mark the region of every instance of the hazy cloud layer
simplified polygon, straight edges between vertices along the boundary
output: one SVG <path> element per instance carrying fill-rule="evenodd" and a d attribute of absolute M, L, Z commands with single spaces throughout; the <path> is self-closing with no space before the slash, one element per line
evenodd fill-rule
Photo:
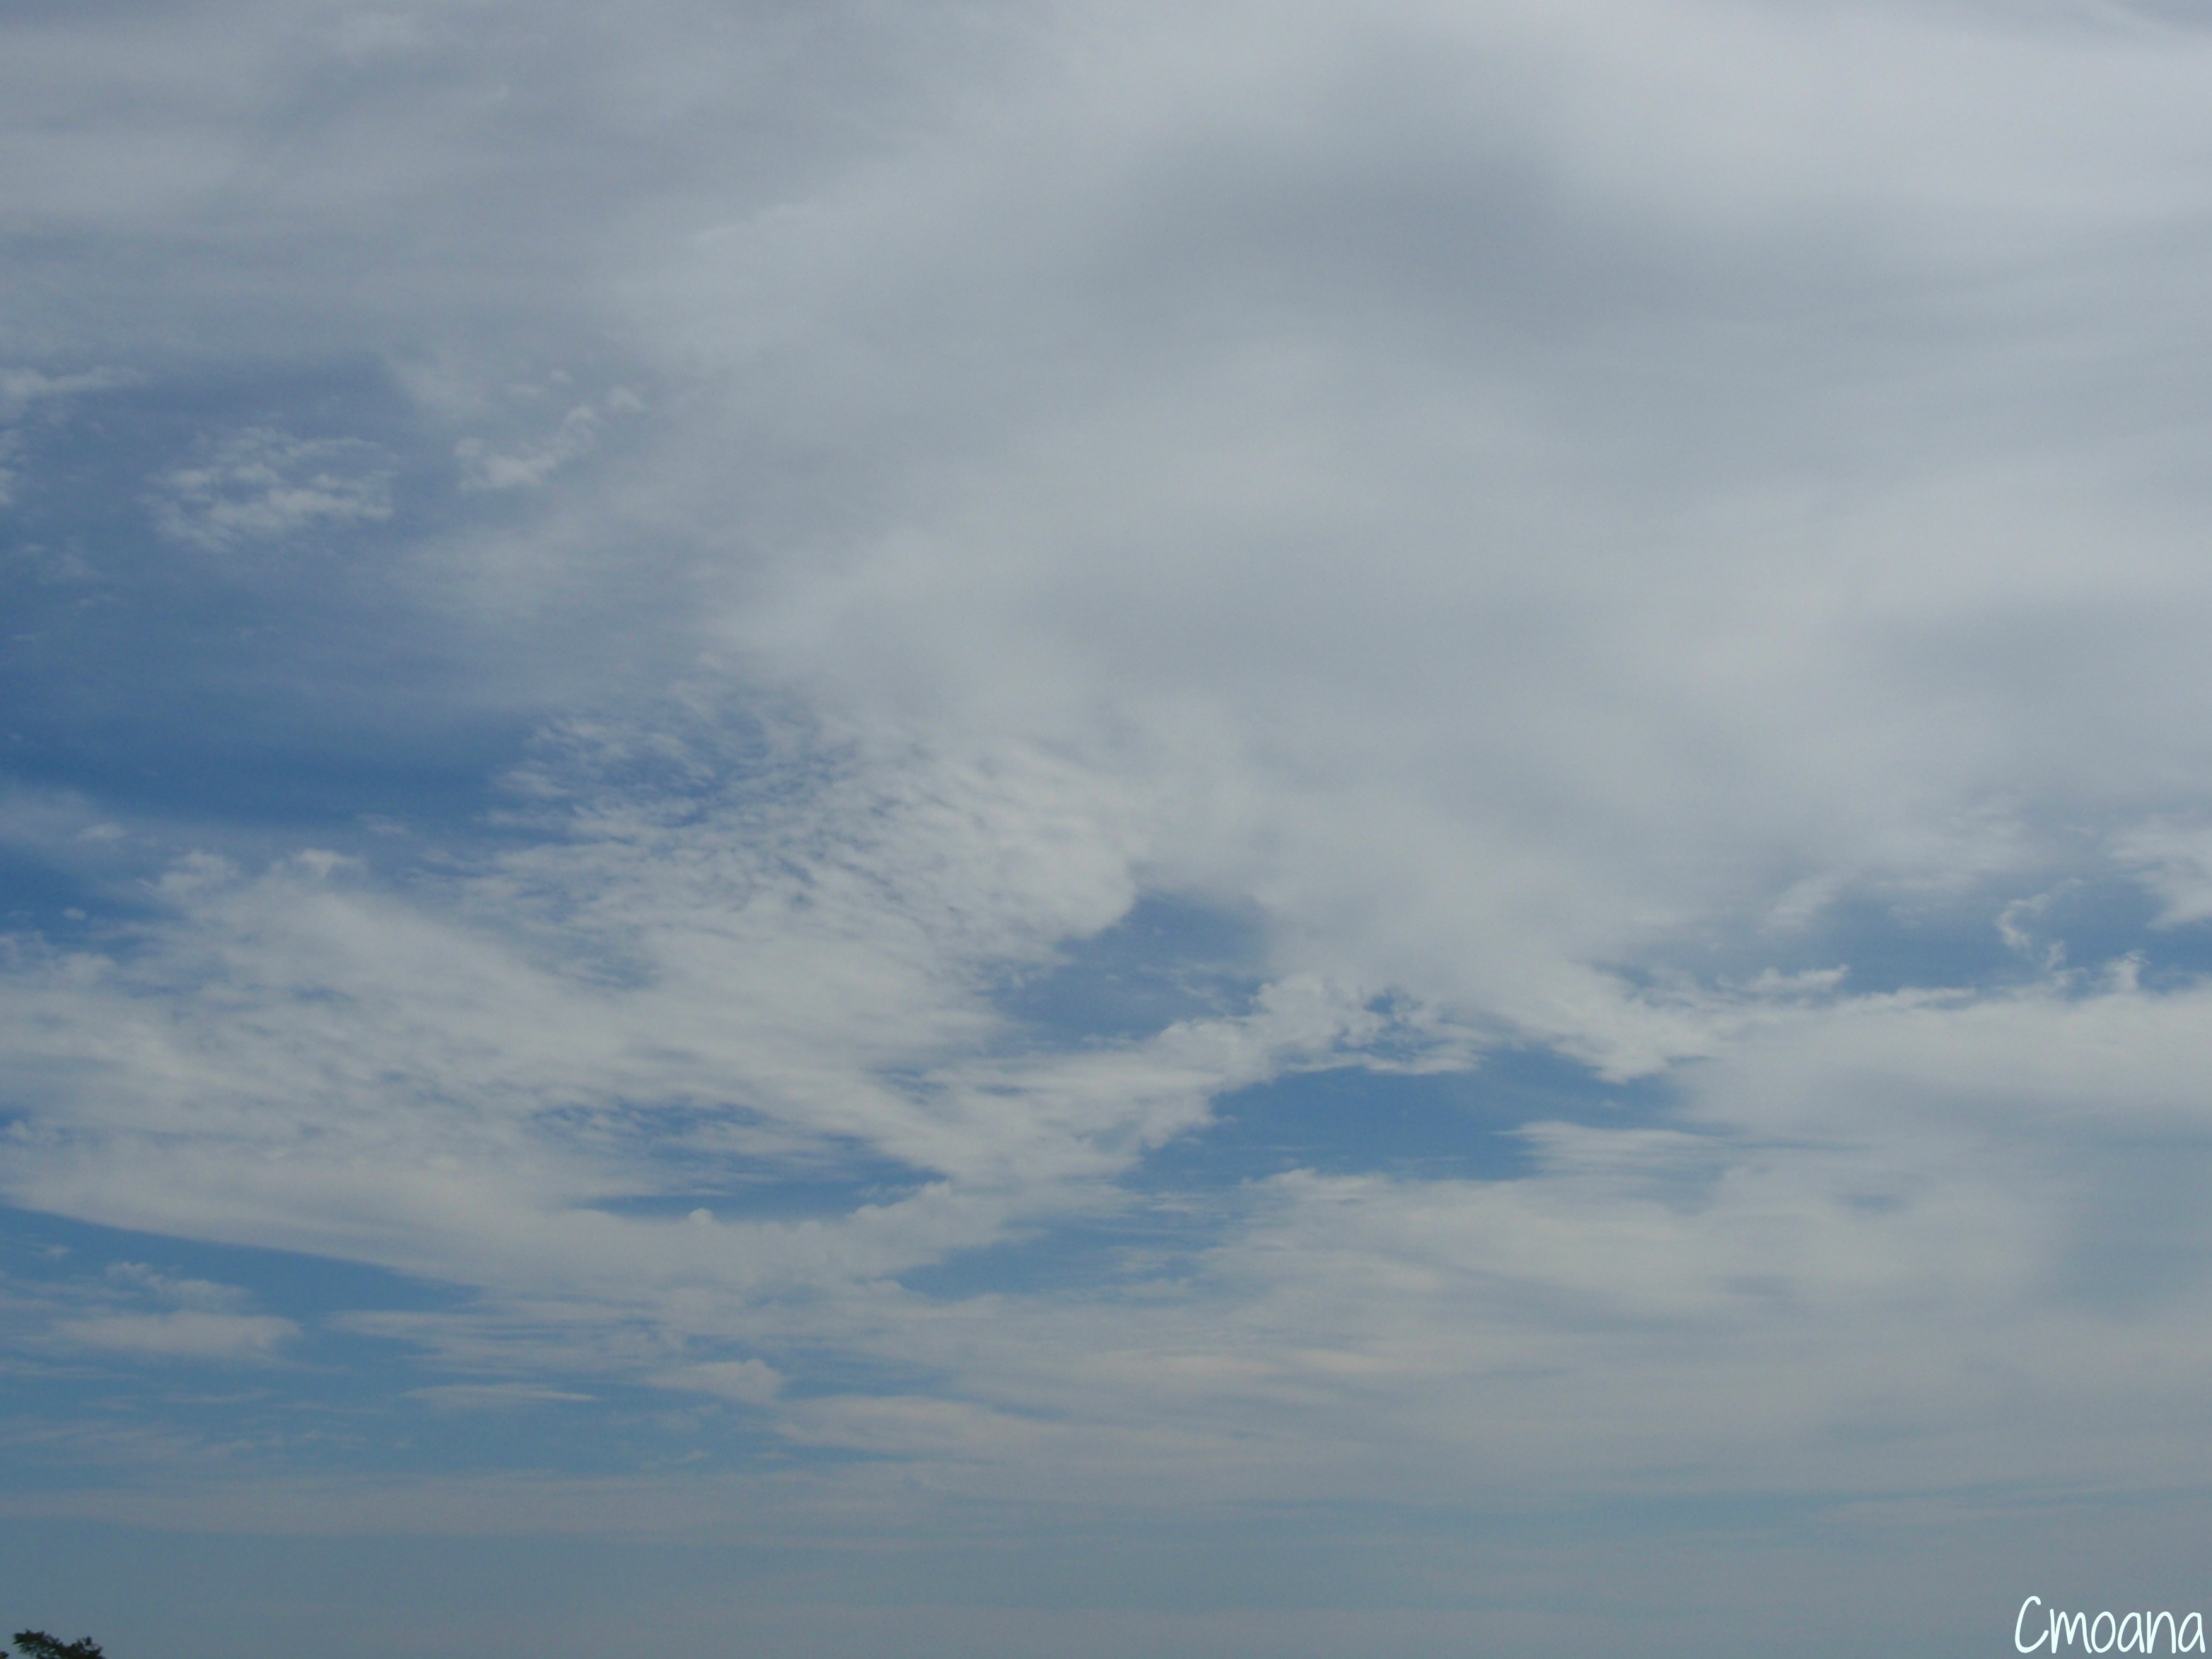
<path fill-rule="evenodd" d="M 1644 1594 L 1653 1651 L 1711 1652 L 1817 1604 L 1820 1564 L 1957 1562 L 1889 1626 L 1874 1601 L 1819 1625 L 1836 1643 L 1982 1640 L 2065 1543 L 2022 1506 L 2070 1503 L 2102 1538 L 2142 1540 L 2203 1488 L 2204 921 L 2212 917 L 2212 586 L 2201 447 L 2212 38 L 2177 8 L 2107 4 L 1141 6 L 261 5 L 28 9 L 0 52 L 0 489 L 10 517 L 0 1191 L 23 1212 L 240 1255 L 218 1277 L 25 1253 L 0 1279 L 40 1401 L 12 1510 L 221 1529 L 563 1530 L 934 1548 L 957 1521 L 1055 1562 L 1211 1515 L 1238 1601 L 1197 1625 L 1160 1559 L 1086 1591 L 1203 1652 L 1304 1652 L 1264 1608 L 1267 1551 L 1340 1546 L 1344 1648 L 1431 1652 L 1419 1608 L 1473 1607 L 1492 1652 L 1628 1639 Z M 91 1390 L 224 1367 L 349 1426 L 258 1437 L 138 1395 L 126 1455 Z M 1359 1078 L 1334 1162 L 1273 1113 L 1322 1071 Z M 1686 1532 L 1758 1504 L 1771 1568 L 1703 1596 L 1743 1535 Z M 1462 1582 L 1451 1530 L 1503 1519 L 1518 1566 Z M 977 1611 L 975 1651 L 1030 1652 L 1033 1629 Z M 1592 1612 L 1572 1587 L 1601 1567 L 1644 1588 Z M 975 1568 L 946 1604 L 1027 1605 Z M 790 1604 L 871 1599 L 834 1566 Z M 293 1301 L 264 1251 L 323 1262 Z M 1420 1517 L 1388 1568 L 1376 1516 Z M 826 1615 L 790 1651 L 861 1639 Z"/>

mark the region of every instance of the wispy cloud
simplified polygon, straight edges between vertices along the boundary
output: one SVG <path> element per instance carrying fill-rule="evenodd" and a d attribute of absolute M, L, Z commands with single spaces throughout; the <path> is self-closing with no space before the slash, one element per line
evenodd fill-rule
<path fill-rule="evenodd" d="M 60 1322 L 53 1328 L 53 1335 L 61 1341 L 99 1351 L 137 1357 L 234 1363 L 270 1358 L 299 1329 L 292 1322 L 276 1317 L 181 1310 L 161 1314 L 119 1314 Z"/>
<path fill-rule="evenodd" d="M 52 374 L 32 368 L 0 368 L 0 421 L 15 421 L 34 406 L 49 400 L 64 399 L 94 392 L 109 390 L 131 383 L 136 376 L 105 368 Z"/>
<path fill-rule="evenodd" d="M 587 1394 L 562 1390 L 538 1384 L 507 1382 L 446 1384 L 406 1391 L 405 1396 L 442 1410 L 497 1410 L 545 1405 L 588 1402 L 594 1397 Z"/>
<path fill-rule="evenodd" d="M 156 517 L 165 533 L 194 546 L 218 552 L 259 544 L 281 544 L 309 532 L 337 531 L 391 517 L 391 469 L 375 447 L 351 439 L 304 440 L 273 429 L 252 428 L 222 440 L 203 464 L 173 470 L 156 481 Z"/>
<path fill-rule="evenodd" d="M 276 1358 L 301 1332 L 291 1320 L 252 1311 L 252 1295 L 238 1286 L 166 1275 L 134 1262 L 111 1267 L 102 1282 L 78 1285 L 72 1292 L 37 1296 L 17 1311 L 27 1315 L 22 1332 L 34 1348 L 124 1358 L 230 1364 L 265 1363 Z"/>

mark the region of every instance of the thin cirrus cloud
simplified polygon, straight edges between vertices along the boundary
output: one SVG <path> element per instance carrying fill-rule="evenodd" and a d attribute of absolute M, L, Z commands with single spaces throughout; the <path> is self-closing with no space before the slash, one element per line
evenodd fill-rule
<path fill-rule="evenodd" d="M 24 1479 L 9 1510 L 173 1528 L 666 1538 L 819 1552 L 747 1601 L 744 1628 L 793 1652 L 842 1651 L 865 1606 L 910 1605 L 923 1651 L 1036 1651 L 1025 1595 L 1121 1610 L 1099 1651 L 1532 1650 L 1624 1638 L 1683 1654 L 1771 1638 L 1963 1643 L 2049 1563 L 2134 1561 L 2125 1594 L 2182 1596 L 2170 1535 L 2198 1480 L 2201 1112 L 2207 584 L 2198 438 L 2207 39 L 2168 8 L 1706 4 L 835 8 L 265 7 L 215 1 L 11 20 L 0 209 L 22 277 L 0 331 L 15 544 L 2 1186 L 20 1218 L 0 1291 L 43 1313 L 16 1357 L 56 1445 L 82 1443 L 93 1375 L 168 1452 L 127 1481 L 97 1457 Z M 161 1394 L 177 1364 L 246 1367 L 259 1394 L 203 1420 Z M 728 1614 L 703 1569 L 656 1613 L 684 1640 Z M 885 1588 L 848 1565 L 863 1544 L 933 1564 Z M 100 1276 L 102 1251 L 216 1301 Z M 1279 1623 L 1288 1580 L 1315 1603 L 1304 1635 Z M 555 1649 L 620 1623 L 587 1607 Z"/>
<path fill-rule="evenodd" d="M 13 1310 L 35 1346 L 69 1354 L 222 1365 L 258 1364 L 277 1360 L 301 1331 L 291 1320 L 255 1311 L 252 1295 L 238 1286 L 167 1276 L 140 1263 L 121 1262 L 110 1266 L 100 1282 L 58 1297 L 33 1297 Z"/>
<path fill-rule="evenodd" d="M 309 533 L 325 534 L 391 517 L 390 472 L 375 465 L 378 455 L 372 447 L 350 440 L 302 440 L 281 432 L 252 428 L 223 440 L 202 465 L 176 469 L 160 479 L 155 518 L 163 531 L 180 541 L 215 552 L 246 544 L 282 542 Z"/>

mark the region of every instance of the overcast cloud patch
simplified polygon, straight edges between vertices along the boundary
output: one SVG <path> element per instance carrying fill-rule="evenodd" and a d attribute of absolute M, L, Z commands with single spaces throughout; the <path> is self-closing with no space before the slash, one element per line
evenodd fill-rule
<path fill-rule="evenodd" d="M 518 1656 L 744 1638 L 781 1653 L 1820 1651 L 1984 1640 L 2056 1565 L 2108 1573 L 2065 1605 L 2182 1605 L 2191 1589 L 2211 1239 L 2199 1215 L 2212 732 L 2202 428 L 2209 38 L 2172 7 L 1587 0 L 1560 5 L 802 7 L 192 4 L 28 9 L 0 26 L 0 222 L 11 272 L 0 322 L 0 1284 L 27 1404 L 7 1443 L 6 1525 L 94 1516 L 206 1543 L 228 1528 L 509 1540 L 562 1616 L 482 1638 Z M 553 1571 L 553 1536 L 715 1541 L 659 1560 L 654 1597 Z M 58 1576 L 117 1653 L 176 1644 L 177 1604 Z M 227 1640 L 323 1593 L 224 1590 Z M 324 1615 L 318 1651 L 388 1651 L 392 1630 Z M 481 1632 L 534 1598 L 483 1590 L 440 1619 Z M 374 1575 L 325 1563 L 331 1607 Z"/>

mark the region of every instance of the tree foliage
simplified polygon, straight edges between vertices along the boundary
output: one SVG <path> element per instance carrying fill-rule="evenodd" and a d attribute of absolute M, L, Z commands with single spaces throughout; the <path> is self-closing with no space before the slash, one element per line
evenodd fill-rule
<path fill-rule="evenodd" d="M 87 1636 L 66 1644 L 40 1631 L 33 1630 L 16 1632 L 12 1640 L 23 1659 L 104 1659 L 101 1647 Z"/>

